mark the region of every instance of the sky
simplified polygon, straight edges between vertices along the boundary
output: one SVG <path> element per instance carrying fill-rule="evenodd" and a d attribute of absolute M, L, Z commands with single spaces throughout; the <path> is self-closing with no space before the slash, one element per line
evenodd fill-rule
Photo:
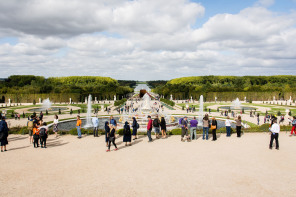
<path fill-rule="evenodd" d="M 5 78 L 11 75 L 35 75 L 48 77 L 71 76 L 104 76 L 124 80 L 167 80 L 180 77 L 210 75 L 296 75 L 296 0 L 216 0 L 100 0 L 0 0 L 0 78 Z"/>

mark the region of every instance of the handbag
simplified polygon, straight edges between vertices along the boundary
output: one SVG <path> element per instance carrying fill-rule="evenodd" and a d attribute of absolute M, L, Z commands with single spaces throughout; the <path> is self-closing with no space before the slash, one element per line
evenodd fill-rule
<path fill-rule="evenodd" d="M 116 137 L 109 137 L 109 141 L 112 142 L 115 138 Z"/>
<path fill-rule="evenodd" d="M 211 125 L 211 130 L 215 130 L 217 128 L 216 125 Z"/>

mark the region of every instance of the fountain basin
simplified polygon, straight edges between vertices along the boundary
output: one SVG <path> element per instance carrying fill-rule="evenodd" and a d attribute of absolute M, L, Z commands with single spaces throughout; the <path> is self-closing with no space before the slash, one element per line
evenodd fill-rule
<path fill-rule="evenodd" d="M 52 108 L 48 108 L 47 111 L 50 111 L 48 112 L 53 111 L 57 111 L 55 112 L 59 111 L 59 109 L 62 111 L 69 109 L 66 107 L 50 107 Z M 34 111 L 37 112 L 42 112 L 40 111 L 45 112 L 46 110 L 47 109 L 41 108 L 33 108 L 31 109 L 28 110 L 34 112 Z"/>
<path fill-rule="evenodd" d="M 59 130 L 62 131 L 70 131 L 72 129 L 76 128 L 76 121 L 78 120 L 74 119 L 70 119 L 72 120 L 67 120 L 59 122 L 58 127 Z M 104 130 L 105 128 L 105 123 L 106 121 L 110 121 L 110 118 L 108 117 L 100 117 L 98 118 L 99 120 L 99 129 L 100 129 Z M 87 122 L 85 118 L 81 118 L 82 124 L 82 128 L 86 123 Z M 119 118 L 118 117 L 114 117 L 114 118 L 118 123 Z M 49 124 L 51 125 L 47 125 L 50 127 L 54 124 Z M 88 127 L 89 129 L 94 128 L 92 127 Z"/>
<path fill-rule="evenodd" d="M 257 109 L 253 107 L 239 106 L 241 107 L 227 106 L 223 106 L 219 107 L 220 111 L 222 109 L 227 110 L 231 109 L 229 110 L 243 110 L 241 109 L 246 110 L 255 110 Z"/>

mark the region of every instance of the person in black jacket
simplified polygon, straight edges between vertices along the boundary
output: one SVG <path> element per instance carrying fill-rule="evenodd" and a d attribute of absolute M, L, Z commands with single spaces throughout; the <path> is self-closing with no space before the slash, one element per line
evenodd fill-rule
<path fill-rule="evenodd" d="M 6 146 L 8 143 L 7 136 L 8 138 L 8 134 L 9 128 L 8 130 L 7 122 L 5 120 L 5 116 L 3 116 L 1 117 L 0 126 L 0 138 L 1 152 L 3 152 L 3 148 L 4 146 L 4 151 L 7 151 Z"/>
<path fill-rule="evenodd" d="M 130 147 L 131 145 L 131 132 L 130 127 L 128 122 L 126 120 L 123 130 L 123 142 L 125 142 L 125 146 L 129 145 Z M 130 142 L 129 143 L 129 144 L 126 143 Z"/>
<path fill-rule="evenodd" d="M 166 138 L 166 122 L 163 116 L 161 119 L 160 125 L 162 133 L 162 138 Z"/>
<path fill-rule="evenodd" d="M 115 131 L 116 133 L 115 128 L 117 128 L 113 125 L 111 125 L 110 128 L 111 130 L 109 134 L 108 133 L 109 140 L 107 153 L 108 152 L 110 151 L 111 144 L 112 142 L 115 147 L 115 149 L 113 150 L 117 151 L 118 149 L 115 143 Z"/>
<path fill-rule="evenodd" d="M 132 125 L 133 131 L 133 136 L 134 136 L 133 140 L 136 140 L 137 138 L 137 133 L 138 125 L 137 121 L 135 117 L 133 117 L 133 121 Z"/>
<path fill-rule="evenodd" d="M 216 135 L 216 131 L 218 124 L 217 126 L 217 122 L 214 116 L 213 118 L 212 116 L 211 127 L 213 137 L 212 141 L 216 141 L 217 139 Z"/>

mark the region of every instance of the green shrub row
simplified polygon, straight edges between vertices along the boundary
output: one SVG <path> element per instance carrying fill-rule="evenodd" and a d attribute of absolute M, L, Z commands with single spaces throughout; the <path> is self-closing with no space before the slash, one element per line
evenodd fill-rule
<path fill-rule="evenodd" d="M 127 100 L 128 99 L 124 98 L 120 100 L 117 100 L 114 102 L 114 106 L 120 106 L 124 104 Z"/>
<path fill-rule="evenodd" d="M 167 99 L 161 98 L 160 97 L 160 101 L 165 103 L 173 107 L 175 104 L 176 103 Z"/>
<path fill-rule="evenodd" d="M 269 124 L 263 124 L 263 125 L 255 127 L 249 128 L 243 128 L 242 130 L 245 132 L 251 133 L 256 132 L 268 132 L 269 130 Z M 28 131 L 27 127 L 12 127 L 14 128 L 10 128 L 9 134 L 20 134 L 22 135 L 29 134 L 29 129 Z M 69 131 L 59 131 L 58 133 L 62 135 L 67 134 L 73 135 L 77 135 L 77 130 L 78 129 L 74 128 Z M 168 135 L 181 135 L 181 128 L 177 128 L 167 132 Z M 86 134 L 90 135 L 93 134 L 93 129 L 86 129 L 82 128 L 81 131 L 82 134 Z M 290 131 L 292 128 L 292 126 L 286 126 L 280 125 L 281 131 Z M 220 133 L 226 133 L 226 129 L 224 126 L 223 128 L 220 128 L 215 132 Z M 105 134 L 105 131 L 99 128 L 98 133 L 101 135 Z M 116 132 L 120 135 L 123 135 L 123 129 L 120 129 Z M 201 129 L 197 129 L 197 134 L 202 134 L 203 132 L 203 130 Z M 147 135 L 146 132 L 138 132 L 138 135 Z M 232 132 L 236 132 L 236 130 L 235 128 L 231 128 Z M 53 132 L 51 128 L 49 131 L 49 134 L 53 134 Z M 132 133 L 132 128 L 131 131 Z"/>

